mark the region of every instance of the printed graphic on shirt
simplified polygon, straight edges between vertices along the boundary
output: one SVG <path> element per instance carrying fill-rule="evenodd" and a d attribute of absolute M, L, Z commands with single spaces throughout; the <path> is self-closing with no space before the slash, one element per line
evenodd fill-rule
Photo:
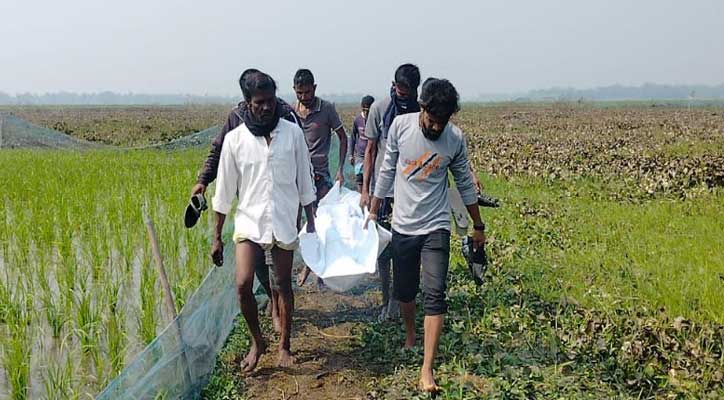
<path fill-rule="evenodd" d="M 402 172 L 407 179 L 409 181 L 414 178 L 421 181 L 427 178 L 435 171 L 440 170 L 442 161 L 442 157 L 440 157 L 438 153 L 432 153 L 431 151 L 427 151 L 421 156 L 415 160 L 407 159 L 404 161 L 405 167 Z"/>

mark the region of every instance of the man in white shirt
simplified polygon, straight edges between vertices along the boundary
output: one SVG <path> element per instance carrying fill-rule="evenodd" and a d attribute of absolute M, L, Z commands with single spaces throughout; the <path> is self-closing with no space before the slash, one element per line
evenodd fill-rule
<path fill-rule="evenodd" d="M 237 289 L 242 313 L 251 335 L 251 349 L 241 364 L 243 372 L 251 372 L 267 348 L 259 326 L 257 305 L 252 290 L 255 268 L 264 261 L 265 252 L 270 253 L 274 265 L 273 272 L 279 295 L 279 311 L 281 323 L 278 366 L 287 367 L 294 364 L 290 343 L 293 296 L 291 281 L 293 251 L 298 245 L 296 224 L 298 207 L 301 202 L 306 212 L 308 233 L 315 230 L 313 204 L 316 198 L 309 153 L 302 130 L 297 125 L 280 118 L 281 113 L 276 100 L 276 84 L 270 76 L 260 72 L 247 78 L 245 82 L 248 95 L 246 111 L 242 114 L 243 124 L 228 133 L 224 140 L 219 163 L 216 190 L 212 202 L 217 218 L 214 241 L 212 247 L 212 257 L 216 265 L 223 265 L 223 244 L 221 235 L 226 215 L 230 212 L 234 198 L 239 197 L 234 218 L 234 233 Z"/>

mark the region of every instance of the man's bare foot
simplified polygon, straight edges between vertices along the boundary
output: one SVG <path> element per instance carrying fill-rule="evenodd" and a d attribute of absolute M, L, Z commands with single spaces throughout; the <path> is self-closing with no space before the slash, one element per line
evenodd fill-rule
<path fill-rule="evenodd" d="M 289 367 L 293 366 L 295 363 L 295 359 L 292 354 L 290 350 L 282 349 L 279 350 L 278 363 L 278 367 L 286 368 Z"/>
<path fill-rule="evenodd" d="M 252 344 L 252 345 L 246 357 L 242 360 L 241 364 L 242 372 L 247 373 L 253 371 L 256 367 L 259 360 L 262 355 L 266 350 L 266 345 L 263 341 L 260 345 Z"/>
<path fill-rule="evenodd" d="M 303 286 L 307 279 L 311 271 L 308 266 L 304 266 L 298 275 L 297 280 L 297 286 L 299 287 Z"/>
<path fill-rule="evenodd" d="M 419 386 L 420 390 L 429 393 L 435 394 L 440 392 L 441 388 L 437 385 L 431 372 L 421 372 L 421 374 L 419 382 Z"/>

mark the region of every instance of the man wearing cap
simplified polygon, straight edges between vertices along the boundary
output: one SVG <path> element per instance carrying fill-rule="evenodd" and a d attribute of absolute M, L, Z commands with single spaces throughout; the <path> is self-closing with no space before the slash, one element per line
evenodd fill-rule
<path fill-rule="evenodd" d="M 362 98 L 361 103 L 361 112 L 355 118 L 353 124 L 352 133 L 350 136 L 350 163 L 354 170 L 358 192 L 362 193 L 363 177 L 363 170 L 364 157 L 367 144 L 367 139 L 365 135 L 365 126 L 370 107 L 374 101 L 373 96 L 367 95 Z"/>
<path fill-rule="evenodd" d="M 321 200 L 333 186 L 329 166 L 329 160 L 332 132 L 336 133 L 339 139 L 339 164 L 335 179 L 342 187 L 345 182 L 343 171 L 345 157 L 347 153 L 347 136 L 343 125 L 334 105 L 316 96 L 316 84 L 312 72 L 307 69 L 299 69 L 294 75 L 293 86 L 297 100 L 294 107 L 294 111 L 298 117 L 303 130 L 308 147 L 314 172 L 314 178 L 317 196 L 317 201 Z M 303 285 L 310 272 L 309 268 L 305 266 L 300 273 L 297 280 L 299 286 Z M 318 285 L 323 286 L 322 280 L 318 278 Z"/>
<path fill-rule="evenodd" d="M 279 297 L 280 335 L 278 350 L 278 366 L 287 367 L 294 364 L 290 343 L 293 305 L 293 293 L 291 283 L 293 252 L 298 244 L 296 219 L 299 205 L 303 206 L 308 220 L 307 232 L 315 232 L 313 203 L 316 199 L 308 149 L 301 129 L 295 124 L 282 119 L 276 96 L 276 84 L 271 77 L 263 73 L 250 74 L 244 83 L 247 108 L 241 115 L 243 124 L 229 132 L 224 139 L 219 161 L 216 190 L 212 203 L 217 219 L 212 250 L 212 259 L 216 265 L 223 265 L 223 251 L 222 232 L 225 219 L 231 210 L 234 197 L 238 198 L 234 219 L 234 233 L 237 288 L 241 309 L 251 337 L 251 347 L 241 366 L 243 372 L 251 372 L 267 348 L 260 328 L 256 301 L 252 291 L 254 272 L 267 250 L 271 252 Z"/>
<path fill-rule="evenodd" d="M 439 392 L 433 374 L 433 366 L 447 308 L 446 295 L 451 229 L 448 178 L 448 171 L 451 172 L 468 212 L 474 223 L 473 247 L 477 249 L 485 244 L 484 225 L 481 220 L 477 202 L 477 195 L 470 168 L 464 135 L 461 130 L 448 120 L 459 110 L 459 94 L 448 80 L 430 78 L 423 84 L 420 99 L 421 111 L 396 117 L 389 128 L 384 158 L 375 188 L 367 223 L 376 220 L 381 204 L 394 186 L 395 201 L 392 221 L 393 295 L 399 302 L 406 333 L 404 348 L 411 348 L 416 344 L 415 325 L 415 298 L 419 289 L 421 266 L 424 306 L 424 356 L 419 381 L 421 389 L 428 392 Z"/>

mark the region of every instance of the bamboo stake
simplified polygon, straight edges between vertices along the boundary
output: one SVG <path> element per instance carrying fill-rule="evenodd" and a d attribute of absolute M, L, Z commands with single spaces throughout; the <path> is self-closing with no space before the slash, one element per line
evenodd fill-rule
<path fill-rule="evenodd" d="M 181 345 L 182 349 L 181 355 L 186 379 L 190 386 L 192 382 L 189 366 L 186 350 L 186 346 L 183 337 L 180 324 L 177 318 L 177 313 L 173 296 L 161 255 L 158 243 L 154 225 L 148 213 L 146 204 L 143 210 L 143 218 L 146 225 L 149 236 L 157 270 L 160 276 L 167 310 L 171 318 L 169 322 L 175 323 L 177 339 Z"/>

